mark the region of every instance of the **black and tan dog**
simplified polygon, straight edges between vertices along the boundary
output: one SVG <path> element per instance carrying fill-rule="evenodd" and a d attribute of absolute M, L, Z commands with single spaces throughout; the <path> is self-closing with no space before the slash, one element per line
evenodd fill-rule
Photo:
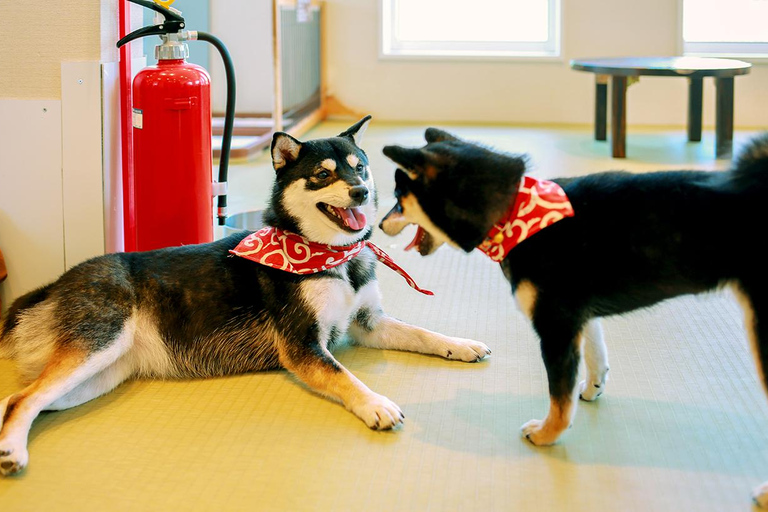
<path fill-rule="evenodd" d="M 400 322 L 382 313 L 374 247 L 366 243 L 355 257 L 334 267 L 307 274 L 296 274 L 230 254 L 249 233 L 243 232 L 213 243 L 138 253 L 111 254 L 92 259 L 69 270 L 55 282 L 17 299 L 0 327 L 0 353 L 15 360 L 24 379 L 32 384 L 0 401 L 0 474 L 9 475 L 21 471 L 28 463 L 27 439 L 31 423 L 41 411 L 66 409 L 96 398 L 132 377 L 171 378 L 198 378 L 286 368 L 317 393 L 338 401 L 373 429 L 389 429 L 403 422 L 403 413 L 393 401 L 370 390 L 334 358 L 329 349 L 347 333 L 360 346 L 420 352 L 468 362 L 479 361 L 490 352 L 482 342 L 448 337 Z M 367 157 L 358 144 L 369 120 L 369 116 L 336 137 L 301 142 L 282 132 L 273 136 L 272 156 L 276 177 L 271 203 L 265 214 L 270 239 L 277 244 L 264 261 L 279 255 L 297 265 L 306 259 L 308 246 L 345 248 L 369 239 L 376 213 L 375 188 Z M 301 239 L 293 254 L 277 247 L 289 237 Z"/>
<path fill-rule="evenodd" d="M 768 221 L 764 200 L 768 191 L 768 136 L 751 141 L 730 172 L 677 171 L 642 174 L 607 172 L 578 178 L 554 180 L 570 201 L 572 212 L 523 241 L 498 260 L 521 309 L 527 314 L 540 338 L 551 398 L 549 412 L 545 420 L 532 420 L 521 427 L 524 436 L 536 445 L 553 444 L 572 422 L 579 394 L 586 400 L 594 400 L 604 389 L 608 363 L 598 317 L 626 313 L 676 296 L 707 291 L 727 285 L 733 287 L 745 311 L 747 328 L 761 381 L 767 386 L 764 371 L 768 363 L 768 273 L 762 226 Z M 393 236 L 410 224 L 419 225 L 412 247 L 427 256 L 445 242 L 468 252 L 491 244 L 490 235 L 522 191 L 526 162 L 524 157 L 499 153 L 431 127 L 425 134 L 427 143 L 423 148 L 385 147 L 383 153 L 398 165 L 395 194 L 398 202 L 381 223 L 382 230 Z M 577 386 L 577 372 L 583 349 L 588 372 L 587 379 Z M 755 500 L 768 507 L 768 483 L 756 489 Z"/>

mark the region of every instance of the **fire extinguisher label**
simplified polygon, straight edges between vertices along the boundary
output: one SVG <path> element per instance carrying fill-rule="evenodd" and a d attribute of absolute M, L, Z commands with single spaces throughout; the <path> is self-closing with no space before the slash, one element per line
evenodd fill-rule
<path fill-rule="evenodd" d="M 133 127 L 139 129 L 143 129 L 143 112 L 141 109 L 133 108 L 132 117 L 132 121 Z"/>

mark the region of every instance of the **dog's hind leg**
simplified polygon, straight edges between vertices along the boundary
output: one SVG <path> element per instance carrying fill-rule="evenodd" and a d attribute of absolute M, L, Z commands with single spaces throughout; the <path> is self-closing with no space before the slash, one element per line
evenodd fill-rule
<path fill-rule="evenodd" d="M 600 319 L 594 317 L 585 326 L 582 333 L 584 337 L 584 355 L 587 372 L 586 380 L 582 381 L 579 386 L 580 392 L 580 398 L 586 401 L 595 401 L 604 391 L 609 368 L 608 364 L 607 349 L 604 340 L 603 330 Z"/>
<path fill-rule="evenodd" d="M 764 391 L 768 394 L 768 380 L 765 372 L 768 367 L 768 283 L 761 283 L 757 286 L 747 286 L 742 283 L 733 286 L 734 292 L 744 312 L 744 322 L 750 345 L 754 358 L 759 379 Z M 762 508 L 768 508 L 768 481 L 753 490 L 753 501 Z"/>
<path fill-rule="evenodd" d="M 25 468 L 28 462 L 27 440 L 32 423 L 39 413 L 59 401 L 59 409 L 64 403 L 63 398 L 73 392 L 77 394 L 77 389 L 111 366 L 126 350 L 130 342 L 124 334 L 109 345 L 97 351 L 91 351 L 81 348 L 75 343 L 60 344 L 38 378 L 23 390 L 5 399 L 2 430 L 0 430 L 0 474 L 6 476 L 18 473 Z M 70 400 L 70 406 L 76 405 L 76 400 Z M 106 391 L 102 385 L 102 393 Z M 79 398 L 85 398 L 82 393 Z"/>
<path fill-rule="evenodd" d="M 522 435 L 536 445 L 549 445 L 555 443 L 561 434 L 570 427 L 576 412 L 578 401 L 577 375 L 581 354 L 582 323 L 576 320 L 577 316 L 556 304 L 552 304 L 538 299 L 532 311 L 533 325 L 540 338 L 541 351 L 547 373 L 550 398 L 550 406 L 548 414 L 544 420 L 531 420 L 521 427 Z"/>
<path fill-rule="evenodd" d="M 68 393 L 50 404 L 43 409 L 45 411 L 56 411 L 63 410 L 78 406 L 103 395 L 111 391 L 136 373 L 135 363 L 125 356 L 120 358 L 109 366 L 98 373 L 91 377 Z"/>
<path fill-rule="evenodd" d="M 368 284 L 359 292 L 365 299 L 349 327 L 349 333 L 355 343 L 361 346 L 372 348 L 407 351 L 440 356 L 448 359 L 469 362 L 478 362 L 492 352 L 484 343 L 469 339 L 446 336 L 426 329 L 407 324 L 384 314 L 379 301 L 378 285 L 375 281 Z"/>

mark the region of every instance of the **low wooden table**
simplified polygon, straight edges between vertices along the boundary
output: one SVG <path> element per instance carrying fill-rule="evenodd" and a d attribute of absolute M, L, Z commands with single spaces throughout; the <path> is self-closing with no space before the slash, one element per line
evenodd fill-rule
<path fill-rule="evenodd" d="M 732 150 L 733 126 L 734 76 L 750 73 L 751 64 L 730 59 L 686 57 L 633 57 L 621 58 L 578 59 L 571 61 L 571 69 L 596 73 L 595 140 L 606 140 L 607 96 L 608 80 L 612 82 L 611 97 L 611 126 L 612 154 L 614 158 L 623 158 L 627 155 L 625 150 L 626 128 L 626 91 L 628 86 L 637 81 L 640 75 L 680 77 L 689 79 L 688 124 L 688 141 L 700 141 L 702 129 L 702 111 L 703 77 L 714 77 L 716 88 L 716 157 L 729 156 Z"/>

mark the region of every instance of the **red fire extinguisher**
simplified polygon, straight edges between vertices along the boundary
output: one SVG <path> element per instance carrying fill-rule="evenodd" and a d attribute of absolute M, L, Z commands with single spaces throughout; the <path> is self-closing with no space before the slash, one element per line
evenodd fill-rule
<path fill-rule="evenodd" d="M 132 90 L 133 168 L 125 170 L 133 196 L 124 206 L 126 232 L 127 250 L 150 250 L 165 247 L 209 242 L 213 240 L 213 196 L 219 196 L 218 213 L 219 223 L 223 224 L 226 217 L 226 181 L 234 116 L 235 88 L 234 69 L 227 49 L 219 39 L 207 33 L 185 30 L 185 21 L 180 11 L 145 0 L 128 0 L 164 15 L 164 19 L 158 24 L 135 30 L 118 41 L 118 47 L 141 37 L 158 35 L 162 42 L 154 49 L 158 64 L 141 70 L 134 78 Z M 208 41 L 217 48 L 223 59 L 227 78 L 227 102 L 218 181 L 213 181 L 212 170 L 210 77 L 204 68 L 186 61 L 189 53 L 186 39 Z"/>

